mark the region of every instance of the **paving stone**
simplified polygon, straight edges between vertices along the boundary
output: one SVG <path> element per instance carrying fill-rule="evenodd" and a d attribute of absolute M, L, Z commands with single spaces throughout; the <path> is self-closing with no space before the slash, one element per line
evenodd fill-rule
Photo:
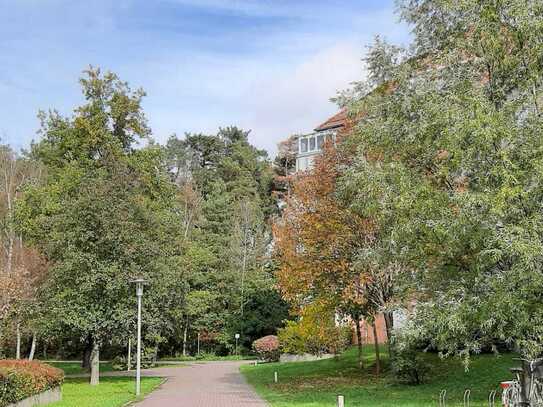
<path fill-rule="evenodd" d="M 268 407 L 268 404 L 261 399 L 246 382 L 239 370 L 240 365 L 248 362 L 209 362 L 191 364 L 185 367 L 165 367 L 152 370 L 152 375 L 168 377 L 168 381 L 141 402 L 136 404 L 137 407 Z"/>

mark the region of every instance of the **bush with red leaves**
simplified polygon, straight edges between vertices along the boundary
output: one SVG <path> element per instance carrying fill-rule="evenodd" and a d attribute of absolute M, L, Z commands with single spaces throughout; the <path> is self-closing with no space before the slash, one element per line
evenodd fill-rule
<path fill-rule="evenodd" d="M 4 407 L 10 404 L 15 403 L 28 397 L 32 396 L 61 385 L 64 379 L 64 372 L 61 370 L 38 361 L 18 360 L 0 360 L 0 407 Z"/>
<path fill-rule="evenodd" d="M 264 360 L 269 362 L 278 361 L 280 356 L 279 343 L 278 337 L 273 335 L 269 335 L 254 341 L 252 346 L 254 351 L 256 352 L 260 359 Z"/>

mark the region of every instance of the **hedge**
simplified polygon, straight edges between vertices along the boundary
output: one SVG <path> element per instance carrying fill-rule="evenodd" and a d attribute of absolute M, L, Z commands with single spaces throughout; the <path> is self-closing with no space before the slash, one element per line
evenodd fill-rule
<path fill-rule="evenodd" d="M 4 407 L 10 404 L 15 403 L 29 397 L 61 385 L 64 379 L 64 372 L 61 370 L 38 361 L 16 360 L 0 360 L 0 407 Z"/>

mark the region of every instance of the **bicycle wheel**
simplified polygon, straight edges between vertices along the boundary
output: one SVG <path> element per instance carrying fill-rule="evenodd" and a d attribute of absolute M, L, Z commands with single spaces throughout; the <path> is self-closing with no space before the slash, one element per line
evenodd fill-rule
<path fill-rule="evenodd" d="M 508 387 L 503 390 L 502 395 L 502 400 L 503 406 L 508 407 L 518 407 L 518 405 L 521 401 L 521 390 L 520 385 L 518 381 L 513 381 Z"/>
<path fill-rule="evenodd" d="M 543 382 L 539 379 L 534 379 L 532 390 L 530 395 L 530 399 L 531 405 L 535 406 L 536 407 L 543 407 Z"/>

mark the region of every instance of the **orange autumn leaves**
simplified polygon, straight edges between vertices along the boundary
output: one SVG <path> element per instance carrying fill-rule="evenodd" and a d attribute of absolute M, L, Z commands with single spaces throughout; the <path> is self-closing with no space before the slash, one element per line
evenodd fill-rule
<path fill-rule="evenodd" d="M 336 196 L 336 185 L 339 175 L 339 168 L 348 164 L 347 160 L 334 146 L 327 146 L 322 155 L 317 159 L 313 170 L 296 176 L 292 188 L 292 192 L 287 199 L 287 206 L 281 219 L 274 225 L 275 253 L 280 265 L 277 276 L 279 287 L 285 299 L 299 307 L 310 301 L 323 300 L 334 306 L 347 306 L 352 303 L 363 306 L 367 301 L 363 294 L 367 276 L 355 267 L 356 255 L 374 239 L 374 226 L 370 220 L 360 217 L 341 205 Z"/>

